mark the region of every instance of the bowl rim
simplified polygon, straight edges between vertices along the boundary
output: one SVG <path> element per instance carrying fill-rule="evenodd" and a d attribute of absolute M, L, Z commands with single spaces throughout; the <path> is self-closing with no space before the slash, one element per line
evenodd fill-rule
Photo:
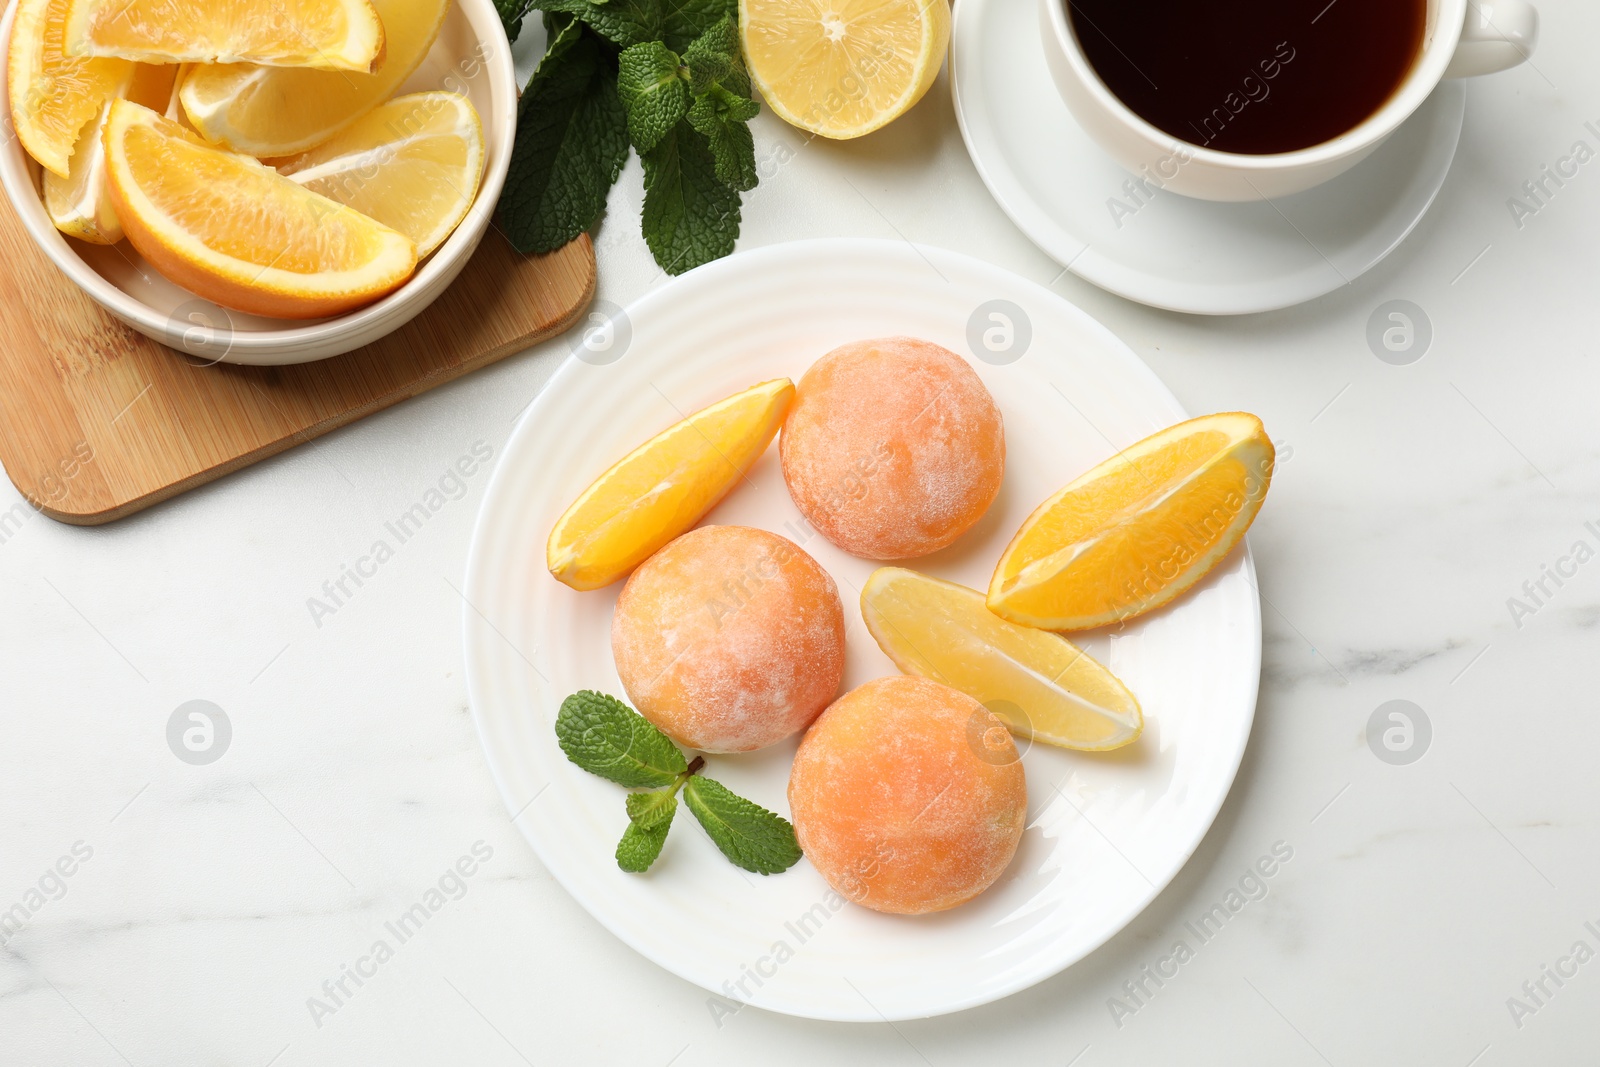
<path fill-rule="evenodd" d="M 404 323 L 390 321 L 404 314 L 416 300 L 435 298 L 445 287 L 440 276 L 453 278 L 455 265 L 473 253 L 490 225 L 509 167 L 517 120 L 517 84 L 511 48 L 492 0 L 454 0 L 478 39 L 477 57 L 487 70 L 493 122 L 480 115 L 485 133 L 487 167 L 471 208 L 451 236 L 399 288 L 379 300 L 339 316 L 284 328 L 235 330 L 230 336 L 228 362 L 234 362 L 236 352 L 265 354 L 313 347 L 321 349 L 357 336 L 371 341 Z M 0 149 L 0 185 L 31 238 L 55 265 L 95 302 L 152 337 L 174 337 L 174 320 L 109 281 L 85 261 L 50 221 L 30 167 L 36 166 L 23 148 L 11 121 L 9 78 L 0 78 L 0 121 L 6 142 Z M 18 5 L 10 3 L 0 21 L 0 47 L 7 56 Z"/>

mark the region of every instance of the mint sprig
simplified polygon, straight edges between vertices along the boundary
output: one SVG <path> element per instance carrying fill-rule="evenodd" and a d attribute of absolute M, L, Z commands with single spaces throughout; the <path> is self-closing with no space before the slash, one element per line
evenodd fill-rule
<path fill-rule="evenodd" d="M 705 763 L 703 755 L 687 763 L 681 751 L 660 730 L 620 700 L 598 692 L 582 691 L 566 698 L 558 714 L 555 728 L 562 751 L 580 768 L 626 786 L 652 790 L 627 794 L 624 802 L 629 821 L 614 855 L 621 870 L 639 874 L 649 869 L 661 853 L 677 809 L 678 792 L 713 842 L 729 860 L 746 870 L 765 875 L 787 870 L 802 856 L 791 824 L 780 816 L 736 794 L 714 780 L 698 775 Z"/>
<path fill-rule="evenodd" d="M 733 251 L 741 225 L 741 196 L 759 182 L 749 121 L 759 112 L 740 50 L 736 3 L 723 0 L 495 0 L 509 28 L 532 8 L 542 9 L 552 41 L 521 102 L 516 148 L 500 204 L 501 225 L 516 247 L 523 252 L 549 252 L 596 224 L 631 143 L 644 167 L 646 193 L 640 227 L 656 261 L 667 273 L 678 274 Z"/>

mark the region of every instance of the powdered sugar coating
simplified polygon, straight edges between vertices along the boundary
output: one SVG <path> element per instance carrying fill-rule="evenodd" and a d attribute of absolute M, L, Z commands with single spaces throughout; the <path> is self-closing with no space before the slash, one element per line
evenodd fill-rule
<path fill-rule="evenodd" d="M 793 763 L 788 795 L 797 837 L 807 857 L 835 890 L 867 908 L 899 914 L 920 914 L 954 908 L 989 888 L 1012 860 L 1023 832 L 1027 805 L 1025 775 L 1015 747 L 1002 723 L 976 700 L 940 683 L 917 677 L 895 676 L 867 682 L 834 702 L 807 731 Z"/>
<path fill-rule="evenodd" d="M 845 628 L 842 604 L 833 578 L 794 542 L 764 530 L 735 526 L 711 526 L 695 529 L 672 541 L 633 572 L 620 595 L 612 624 L 612 646 L 618 673 L 633 704 L 644 716 L 682 745 L 708 752 L 740 752 L 760 748 L 804 730 L 837 694 L 844 670 Z"/>
<path fill-rule="evenodd" d="M 924 555 L 949 545 L 980 519 L 998 494 L 1004 471 L 1005 447 L 1002 415 L 980 378 L 964 360 L 938 345 L 906 336 L 844 344 L 821 358 L 802 377 L 780 438 L 781 463 L 791 498 L 810 523 L 840 549 L 867 559 L 901 559 Z"/>

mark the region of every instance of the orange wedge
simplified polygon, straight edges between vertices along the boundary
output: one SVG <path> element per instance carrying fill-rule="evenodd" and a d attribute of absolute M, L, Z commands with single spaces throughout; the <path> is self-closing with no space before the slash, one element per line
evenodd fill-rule
<path fill-rule="evenodd" d="M 370 74 L 237 64 L 197 65 L 184 74 L 179 92 L 187 118 L 207 139 L 259 158 L 293 155 L 325 142 L 389 99 L 425 59 L 439 33 L 451 0 L 372 0 L 384 26 L 386 54 L 380 69 Z"/>
<path fill-rule="evenodd" d="M 906 569 L 885 566 L 872 574 L 861 590 L 861 609 L 867 628 L 882 649 L 902 672 L 936 680 L 972 696 L 1002 719 L 1013 733 L 1061 747 L 1102 752 L 1130 744 L 1143 732 L 1142 712 L 1131 692 L 1110 671 L 1060 635 L 1002 620 L 988 609 L 980 592 Z"/>
<path fill-rule="evenodd" d="M 547 542 L 547 565 L 553 577 L 576 590 L 598 589 L 622 577 L 669 542 L 690 529 L 741 480 L 775 437 L 795 393 L 790 378 L 767 381 L 716 403 L 671 426 L 624 457 L 592 483 L 556 522 Z"/>
<path fill-rule="evenodd" d="M 43 175 L 41 192 L 47 213 L 56 227 L 66 235 L 94 244 L 113 245 L 122 239 L 123 230 L 111 204 L 106 174 L 103 131 L 109 116 L 112 101 L 108 100 L 95 120 L 84 128 L 70 160 L 70 173 L 65 179 L 47 170 Z M 153 108 L 165 107 L 171 98 L 176 68 L 164 65 L 130 64 L 133 69 L 132 79 L 124 91 L 125 98 Z"/>
<path fill-rule="evenodd" d="M 134 63 L 119 59 L 92 58 L 72 54 L 65 48 L 64 29 L 69 0 L 20 0 L 14 21 L 8 55 L 7 74 L 12 124 L 24 149 L 48 171 L 65 180 L 69 176 L 70 162 L 82 131 L 101 112 L 107 101 L 124 89 L 133 75 Z"/>
<path fill-rule="evenodd" d="M 109 56 L 155 63 L 253 63 L 269 65 L 368 72 L 376 70 L 384 57 L 385 39 L 383 25 L 369 0 L 71 0 L 66 22 L 67 54 Z"/>
<path fill-rule="evenodd" d="M 1048 499 L 1027 519 L 1001 557 L 986 597 L 989 609 L 1015 622 L 1050 630 L 1080 630 L 1129 619 L 1166 604 L 1184 592 L 1220 562 L 1244 536 L 1264 500 L 1273 472 L 1275 453 L 1259 418 L 1247 413 L 1204 416 L 1163 430 L 1105 461 Z"/>
<path fill-rule="evenodd" d="M 213 302 L 256 314 L 287 318 L 310 318 L 336 314 L 376 299 L 404 283 L 416 265 L 415 247 L 407 237 L 353 210 L 306 189 L 254 160 L 211 146 L 173 121 L 137 104 L 120 99 L 113 104 L 104 136 L 110 197 L 127 236 L 140 253 L 170 279 Z"/>

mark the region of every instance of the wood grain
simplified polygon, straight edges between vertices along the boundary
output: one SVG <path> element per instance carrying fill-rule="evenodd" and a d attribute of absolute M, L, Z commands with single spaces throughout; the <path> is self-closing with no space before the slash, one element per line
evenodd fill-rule
<path fill-rule="evenodd" d="M 594 252 L 587 234 L 547 256 L 522 257 L 493 229 L 457 280 L 431 307 L 396 333 L 344 356 L 292 367 L 205 366 L 130 329 L 94 305 L 33 243 L 8 204 L 0 206 L 0 391 L 0 460 L 14 485 L 44 515 L 65 523 L 95 525 L 116 520 L 414 396 L 563 331 L 589 306 L 596 284 Z"/>

